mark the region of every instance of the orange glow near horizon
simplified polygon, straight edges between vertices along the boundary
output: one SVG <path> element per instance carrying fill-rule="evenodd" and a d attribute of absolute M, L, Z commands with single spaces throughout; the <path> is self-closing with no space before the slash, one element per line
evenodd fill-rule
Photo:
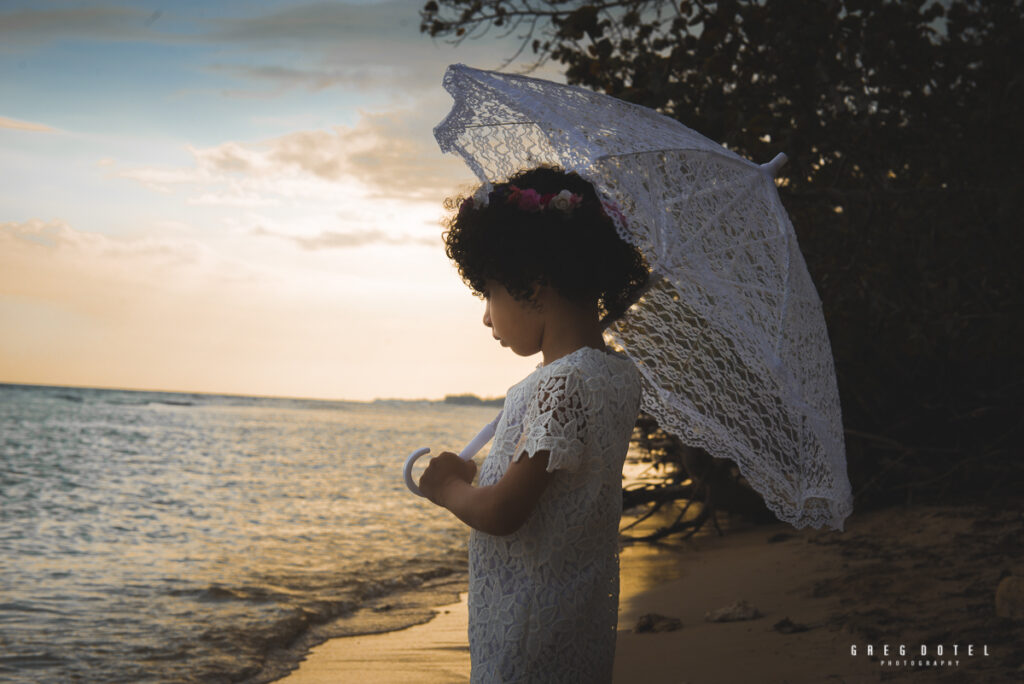
<path fill-rule="evenodd" d="M 0 225 L 0 318 L 5 333 L 0 338 L 0 382 L 359 400 L 379 398 L 440 398 L 447 394 L 469 392 L 484 396 L 499 396 L 533 365 L 497 347 L 482 324 L 480 302 L 471 296 L 437 247 L 368 246 L 333 260 L 349 279 L 314 273 L 312 261 L 296 268 L 304 277 L 284 272 L 260 271 L 177 245 L 84 236 L 63 224 Z M 375 280 L 360 272 L 362 258 L 375 269 Z"/>

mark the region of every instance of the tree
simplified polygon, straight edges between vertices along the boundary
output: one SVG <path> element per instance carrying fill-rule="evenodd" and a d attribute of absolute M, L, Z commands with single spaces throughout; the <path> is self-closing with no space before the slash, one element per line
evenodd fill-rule
<path fill-rule="evenodd" d="M 1024 237 L 1021 232 L 1024 203 L 1024 68 L 1024 3 L 1020 0 L 965 0 L 898 2 L 887 0 L 706 0 L 429 0 L 421 11 L 423 33 L 459 42 L 493 29 L 514 33 L 537 60 L 559 62 L 569 81 L 656 109 L 758 162 L 785 150 L 791 161 L 782 171 L 779 187 L 822 301 L 831 336 L 844 415 L 851 479 L 861 504 L 922 497 L 973 497 L 1020 480 L 1019 445 L 1024 434 Z"/>

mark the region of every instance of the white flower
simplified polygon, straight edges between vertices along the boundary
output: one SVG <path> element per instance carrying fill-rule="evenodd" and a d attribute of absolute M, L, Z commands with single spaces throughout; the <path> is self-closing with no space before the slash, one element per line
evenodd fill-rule
<path fill-rule="evenodd" d="M 574 202 L 574 195 L 568 189 L 564 189 L 552 198 L 549 202 L 548 206 L 563 212 L 570 212 L 572 209 L 578 201 Z"/>

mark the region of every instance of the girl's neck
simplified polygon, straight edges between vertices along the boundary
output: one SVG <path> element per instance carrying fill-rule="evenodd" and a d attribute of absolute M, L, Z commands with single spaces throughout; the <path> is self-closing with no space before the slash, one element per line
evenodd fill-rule
<path fill-rule="evenodd" d="M 549 290 L 542 302 L 545 321 L 541 344 L 544 366 L 583 347 L 590 347 L 601 350 L 606 350 L 599 314 L 596 303 L 581 304 L 566 299 Z"/>

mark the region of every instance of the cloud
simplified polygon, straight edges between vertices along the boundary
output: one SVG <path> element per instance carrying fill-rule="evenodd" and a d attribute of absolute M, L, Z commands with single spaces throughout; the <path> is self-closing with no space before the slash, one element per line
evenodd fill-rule
<path fill-rule="evenodd" d="M 0 293 L 19 292 L 37 282 L 46 268 L 56 265 L 68 276 L 67 283 L 72 288 L 84 273 L 90 273 L 88 280 L 94 284 L 110 281 L 130 281 L 136 287 L 164 287 L 166 282 L 181 282 L 183 277 L 207 272 L 207 267 L 214 258 L 211 250 L 195 240 L 148 237 L 133 240 L 117 239 L 102 234 L 74 230 L 65 221 L 32 219 L 24 222 L 0 222 L 0 270 L 3 274 L 0 280 Z"/>
<path fill-rule="evenodd" d="M 427 85 L 439 81 L 442 64 L 425 62 L 414 54 L 417 49 L 406 42 L 395 44 L 394 49 L 382 51 L 381 58 L 386 63 L 372 64 L 368 50 L 363 50 L 361 56 L 354 56 L 359 50 L 351 49 L 352 54 L 339 57 L 342 65 L 300 66 L 276 64 L 259 65 L 223 63 L 211 64 L 205 70 L 234 77 L 241 81 L 266 85 L 266 89 L 250 87 L 240 88 L 222 88 L 221 93 L 227 97 L 252 99 L 280 96 L 292 90 L 318 92 L 334 87 L 340 87 L 348 91 L 368 92 L 385 90 L 391 98 L 398 99 L 426 89 Z M 401 54 L 409 55 L 402 63 L 388 64 Z"/>
<path fill-rule="evenodd" d="M 354 127 L 337 127 L 332 131 L 312 131 L 295 133 L 273 141 L 267 154 L 274 165 L 301 169 L 306 173 L 327 180 L 358 179 L 379 196 L 400 198 L 439 199 L 457 183 L 468 181 L 469 175 L 460 162 L 451 157 L 442 157 L 429 131 L 435 117 L 426 122 L 421 112 L 406 110 L 375 113 L 364 113 Z"/>
<path fill-rule="evenodd" d="M 420 14 L 424 0 L 379 0 L 368 2 L 330 2 L 306 3 L 261 14 L 212 19 L 202 30 L 201 40 L 236 47 L 245 57 L 234 61 L 223 60 L 209 68 L 269 86 L 274 95 L 297 87 L 316 92 L 336 85 L 351 90 L 386 90 L 392 98 L 415 97 L 438 88 L 445 68 L 449 63 L 462 62 L 486 69 L 499 69 L 529 41 L 525 29 L 493 30 L 454 46 L 447 41 L 434 39 L 420 32 Z M 521 68 L 532 64 L 535 58 L 528 48 L 515 63 Z M 251 91 L 230 90 L 231 95 L 259 94 Z"/>
<path fill-rule="evenodd" d="M 338 2 L 304 4 L 262 14 L 214 19 L 204 29 L 202 40 L 232 47 L 245 57 L 238 59 L 229 51 L 229 59 L 213 64 L 208 68 L 269 87 L 272 95 L 298 88 L 316 92 L 331 87 L 341 86 L 348 90 L 368 91 L 386 89 L 390 97 L 402 97 L 436 86 L 447 59 L 445 51 L 419 32 L 420 0 L 387 0 L 383 2 L 350 3 Z M 262 95 L 266 92 L 233 89 L 225 92 L 232 96 Z"/>
<path fill-rule="evenodd" d="M 270 8 L 242 1 L 217 3 L 218 12 L 202 11 L 190 3 L 174 4 L 156 12 L 112 0 L 109 4 L 91 7 L 66 6 L 39 10 L 27 3 L 22 8 L 0 10 L 0 51 L 15 51 L 68 39 L 107 42 L 130 42 L 182 46 L 204 52 L 189 62 L 209 72 L 235 78 L 237 85 L 224 85 L 219 92 L 230 97 L 276 97 L 296 89 L 317 92 L 336 87 L 351 91 L 382 93 L 393 100 L 407 99 L 437 88 L 446 65 L 457 60 L 485 68 L 498 68 L 521 47 L 518 35 L 503 36 L 498 32 L 454 46 L 419 33 L 421 0 L 390 0 L 363 2 L 280 2 Z M 520 63 L 529 63 L 532 57 L 527 51 Z M 206 54 L 215 54 L 217 59 L 207 61 Z"/>
<path fill-rule="evenodd" d="M 279 65 L 215 64 L 207 68 L 211 71 L 220 72 L 246 80 L 267 83 L 272 87 L 270 93 L 239 89 L 225 89 L 224 94 L 233 97 L 264 97 L 268 94 L 277 95 L 294 88 L 317 92 L 336 85 L 355 85 L 362 89 L 368 89 L 380 82 L 372 73 L 371 69 L 359 66 L 329 70 L 306 69 Z"/>
<path fill-rule="evenodd" d="M 368 229 L 348 232 L 330 231 L 324 231 L 312 236 L 292 235 L 274 231 L 258 226 L 250 231 L 250 235 L 280 238 L 291 241 L 306 250 L 314 250 L 344 248 L 355 248 L 378 244 L 391 245 L 419 245 L 437 248 L 440 244 L 439 238 L 435 237 L 400 235 L 392 235 L 379 230 Z"/>
<path fill-rule="evenodd" d="M 60 131 L 47 125 L 35 122 L 23 121 L 0 116 L 0 128 L 37 132 L 52 133 Z"/>
<path fill-rule="evenodd" d="M 207 24 L 206 39 L 217 43 L 230 42 L 268 48 L 300 45 L 317 46 L 336 46 L 347 38 L 360 38 L 366 41 L 374 41 L 405 36 L 411 31 L 418 32 L 420 0 L 383 0 L 385 1 L 359 3 L 333 2 L 307 3 L 257 15 L 210 19 Z"/>
<path fill-rule="evenodd" d="M 0 51 L 39 45 L 66 38 L 88 39 L 110 41 L 134 41 L 152 37 L 147 20 L 152 16 L 151 12 L 128 7 L 102 6 L 93 6 L 38 9 L 19 8 L 0 12 L 0 47 Z"/>
<path fill-rule="evenodd" d="M 441 117 L 426 106 L 418 110 L 399 110 L 383 112 L 364 112 L 354 126 L 338 126 L 331 129 L 299 131 L 263 141 L 251 142 L 230 141 L 207 148 L 188 148 L 196 163 L 191 167 L 166 168 L 142 167 L 118 170 L 117 174 L 136 181 L 155 191 L 167 193 L 181 186 L 198 188 L 200 192 L 189 201 L 198 204 L 218 204 L 226 206 L 270 206 L 288 202 L 314 200 L 330 203 L 350 203 L 355 199 L 368 200 L 383 198 L 398 200 L 439 202 L 457 188 L 472 183 L 472 176 L 458 159 L 441 154 L 429 133 L 430 126 Z"/>

